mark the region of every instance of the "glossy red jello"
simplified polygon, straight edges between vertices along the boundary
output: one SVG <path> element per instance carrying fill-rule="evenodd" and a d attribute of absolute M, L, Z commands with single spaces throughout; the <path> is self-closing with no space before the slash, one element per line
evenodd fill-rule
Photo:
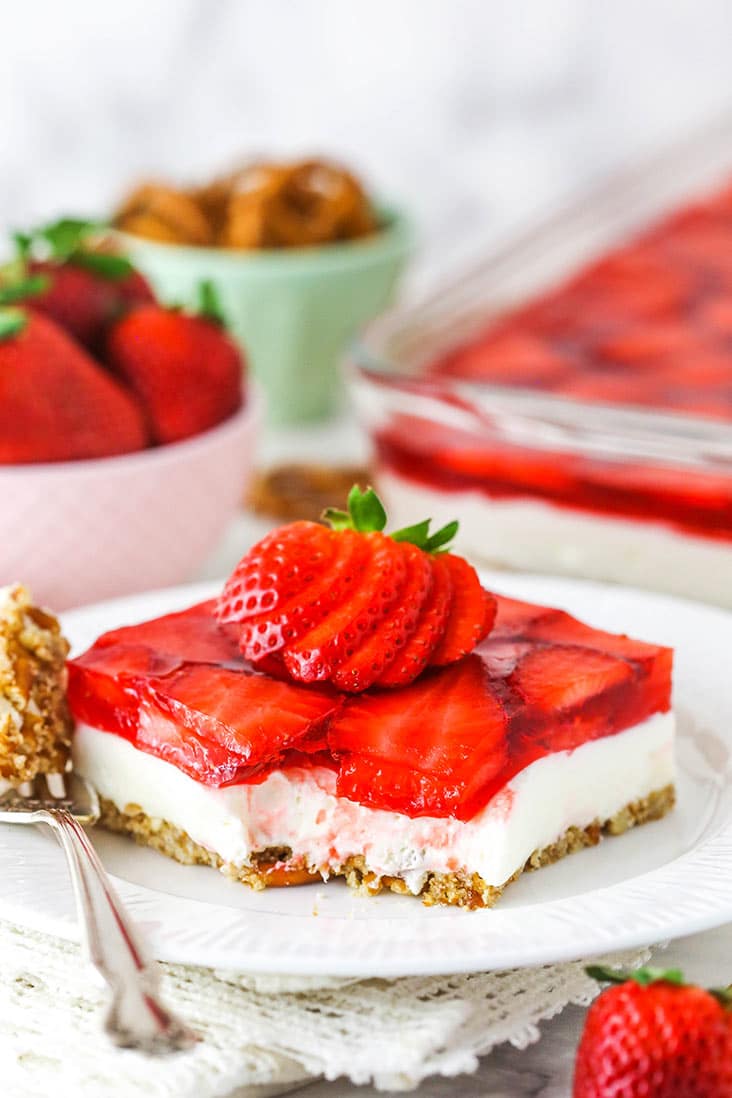
<path fill-rule="evenodd" d="M 558 506 L 610 517 L 659 522 L 680 532 L 725 542 L 732 540 L 732 479 L 727 468 L 710 460 L 711 446 L 701 443 L 692 463 L 680 461 L 688 416 L 718 426 L 732 423 L 732 187 L 681 211 L 591 265 L 558 288 L 522 306 L 432 361 L 418 379 L 424 391 L 436 395 L 447 384 L 446 413 L 440 422 L 412 412 L 394 414 L 374 430 L 380 466 L 415 483 L 444 492 L 475 490 L 492 499 L 532 498 Z M 551 437 L 537 438 L 536 447 L 506 431 L 493 433 L 475 410 L 451 393 L 451 384 L 473 382 L 584 401 L 668 414 L 679 431 L 677 452 L 669 441 L 664 454 L 650 459 L 642 445 L 634 457 L 630 443 L 609 453 L 603 438 L 605 424 L 598 422 L 592 446 L 552 446 Z"/>
<path fill-rule="evenodd" d="M 199 782 L 212 787 L 261 781 L 274 769 L 328 765 L 337 773 L 337 792 L 349 800 L 414 816 L 472 818 L 512 777 L 535 760 L 625 730 L 670 707 L 672 650 L 591 629 L 563 612 L 499 597 L 495 628 L 473 653 L 447 667 L 428 670 L 409 686 L 345 695 L 328 686 L 298 684 L 255 670 L 239 653 L 236 629 L 216 622 L 211 601 L 150 622 L 105 633 L 89 651 L 70 662 L 69 697 L 76 720 L 129 740 L 138 748 L 167 761 Z"/>

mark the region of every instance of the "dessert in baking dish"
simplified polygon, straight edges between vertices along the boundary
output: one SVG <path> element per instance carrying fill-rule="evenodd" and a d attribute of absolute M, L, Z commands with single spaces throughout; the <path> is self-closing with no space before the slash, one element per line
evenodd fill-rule
<path fill-rule="evenodd" d="M 404 402 L 374 425 L 379 484 L 395 517 L 406 522 L 425 511 L 436 516 L 461 512 L 461 548 L 485 560 L 540 571 L 556 571 L 647 586 L 732 605 L 732 262 L 732 188 L 679 212 L 596 262 L 558 288 L 495 321 L 432 361 Z M 620 422 L 610 404 L 636 413 Z M 512 388 L 518 399 L 504 406 L 500 396 Z"/>
<path fill-rule="evenodd" d="M 372 493 L 352 493 L 348 512 L 330 513 L 336 529 L 299 521 L 274 532 L 245 556 L 218 598 L 162 618 L 110 631 L 70 664 L 70 700 L 76 720 L 74 763 L 101 795 L 104 823 L 183 862 L 208 864 L 256 888 L 343 876 L 350 886 L 376 893 L 384 888 L 466 908 L 491 906 L 524 868 L 537 868 L 609 835 L 664 815 L 674 804 L 674 719 L 671 710 L 671 650 L 596 630 L 559 611 L 486 593 L 470 565 L 444 548 L 455 527 L 430 534 L 427 523 L 387 536 Z"/>

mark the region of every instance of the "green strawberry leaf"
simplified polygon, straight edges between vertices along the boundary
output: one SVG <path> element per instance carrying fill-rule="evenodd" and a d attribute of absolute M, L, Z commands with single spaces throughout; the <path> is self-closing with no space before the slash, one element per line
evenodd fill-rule
<path fill-rule="evenodd" d="M 427 519 L 419 523 L 392 532 L 390 535 L 392 539 L 398 542 L 409 542 L 425 550 L 429 539 L 429 527 L 431 520 Z"/>
<path fill-rule="evenodd" d="M 24 330 L 28 321 L 26 313 L 22 310 L 18 308 L 14 308 L 0 307 L 0 341 L 11 338 Z"/>
<path fill-rule="evenodd" d="M 354 485 L 349 492 L 346 511 L 330 508 L 323 512 L 322 519 L 327 522 L 336 530 L 352 529 L 361 532 L 383 531 L 386 525 L 387 517 L 382 503 L 375 491 L 370 486 L 363 492 L 358 485 Z M 457 521 L 450 522 L 431 535 L 429 530 L 431 518 L 391 532 L 389 536 L 395 541 L 412 544 L 428 553 L 444 552 L 456 534 L 459 526 Z"/>
<path fill-rule="evenodd" d="M 363 532 L 382 531 L 386 524 L 387 519 L 385 510 L 379 498 L 372 488 L 368 487 L 365 491 L 361 491 L 357 484 L 350 489 L 347 505 L 355 531 Z"/>
<path fill-rule="evenodd" d="M 226 319 L 215 284 L 210 280 L 203 280 L 199 283 L 198 294 L 198 303 L 197 314 L 222 327 L 227 328 Z"/>
<path fill-rule="evenodd" d="M 728 1010 L 732 1009 L 732 986 L 725 988 L 717 988 L 709 989 L 709 994 L 719 1001 L 724 1008 Z"/>
<path fill-rule="evenodd" d="M 446 551 L 445 547 L 453 540 L 456 535 L 459 528 L 459 521 L 453 520 L 440 529 L 428 538 L 427 543 L 425 547 L 428 552 L 434 553 L 440 551 Z"/>
<path fill-rule="evenodd" d="M 348 512 L 333 508 L 327 508 L 322 515 L 322 519 L 330 525 L 335 531 L 340 531 L 354 528 L 351 516 Z"/>
<path fill-rule="evenodd" d="M 130 260 L 120 254 L 75 250 L 68 257 L 69 262 L 89 270 L 106 279 L 114 281 L 123 279 L 132 273 L 134 269 Z"/>
<path fill-rule="evenodd" d="M 36 234 L 50 246 L 53 258 L 60 260 L 68 259 L 72 253 L 82 250 L 86 241 L 90 234 L 97 232 L 104 227 L 102 223 L 78 218 L 64 217 L 39 229 Z"/>
<path fill-rule="evenodd" d="M 684 980 L 682 972 L 678 969 L 664 969 L 647 966 L 631 972 L 626 972 L 599 965 L 591 965 L 586 968 L 587 975 L 601 982 L 615 984 L 621 984 L 633 981 L 645 987 L 657 982 L 665 982 L 674 984 L 678 986 L 684 986 Z"/>
<path fill-rule="evenodd" d="M 0 306 L 11 304 L 25 300 L 29 297 L 37 296 L 42 293 L 50 286 L 51 280 L 48 275 L 38 274 L 4 284 L 0 280 Z"/>
<path fill-rule="evenodd" d="M 28 260 L 31 252 L 33 240 L 32 235 L 21 231 L 16 231 L 11 234 L 15 246 L 17 258 L 24 263 Z"/>

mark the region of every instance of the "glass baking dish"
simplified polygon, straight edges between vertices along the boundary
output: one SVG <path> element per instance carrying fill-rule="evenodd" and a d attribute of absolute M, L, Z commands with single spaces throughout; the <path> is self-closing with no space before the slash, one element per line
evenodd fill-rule
<path fill-rule="evenodd" d="M 490 256 L 450 286 L 417 305 L 399 309 L 375 322 L 353 349 L 352 374 L 356 407 L 372 441 L 376 480 L 388 504 L 393 522 L 403 525 L 430 515 L 438 521 L 460 518 L 459 549 L 476 560 L 499 566 L 609 580 L 665 591 L 732 607 L 732 329 L 729 334 L 729 419 L 723 410 L 713 418 L 673 409 L 545 392 L 528 386 L 500 384 L 433 373 L 431 364 L 558 284 L 677 209 L 732 180 L 732 119 L 731 115 L 681 143 L 616 176 L 568 208 L 557 212 Z"/>

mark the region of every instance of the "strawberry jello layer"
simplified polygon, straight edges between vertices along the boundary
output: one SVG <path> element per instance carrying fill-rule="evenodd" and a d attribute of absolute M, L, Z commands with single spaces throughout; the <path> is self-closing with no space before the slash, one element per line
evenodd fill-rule
<path fill-rule="evenodd" d="M 350 884 L 422 894 L 426 901 L 482 906 L 494 903 L 504 885 L 529 863 L 538 865 L 599 839 L 603 827 L 615 833 L 663 814 L 673 803 L 673 717 L 670 707 L 672 653 L 667 649 L 591 629 L 562 612 L 499 597 L 496 627 L 473 654 L 448 667 L 427 673 L 407 687 L 352 695 L 282 681 L 254 670 L 239 654 L 231 630 L 216 623 L 209 602 L 158 620 L 110 632 L 70 665 L 70 698 L 77 724 L 75 764 L 102 794 L 105 822 L 181 860 L 210 863 L 256 887 L 341 874 Z"/>
<path fill-rule="evenodd" d="M 722 425 L 732 423 L 732 187 L 677 213 L 584 269 L 562 285 L 495 321 L 488 307 L 485 328 L 427 365 L 425 380 L 430 396 L 445 395 L 442 415 L 426 406 L 422 415 L 412 393 L 402 402 L 403 413 L 389 414 L 374 432 L 380 486 L 396 521 L 410 522 L 411 507 L 399 505 L 412 488 L 429 491 L 462 515 L 462 502 L 469 498 L 475 535 L 469 545 L 488 561 L 618 580 L 716 601 L 732 589 L 732 479 L 727 458 L 714 457 L 716 443 L 704 438 L 704 426 L 720 440 Z M 641 418 L 658 411 L 668 415 L 663 453 L 659 451 L 658 436 L 636 438 L 597 416 L 593 432 L 578 403 L 573 427 L 556 428 L 550 407 L 537 417 L 533 433 L 521 428 L 522 408 L 511 414 L 494 410 L 488 398 L 474 409 L 463 385 L 457 398 L 453 387 L 467 381 L 592 404 L 631 406 Z M 717 589 L 710 591 L 709 571 L 720 567 Z M 393 480 L 403 488 L 400 495 L 389 488 Z M 600 540 L 605 530 L 608 544 L 604 552 Z M 700 421 L 692 430 L 689 415 Z"/>

